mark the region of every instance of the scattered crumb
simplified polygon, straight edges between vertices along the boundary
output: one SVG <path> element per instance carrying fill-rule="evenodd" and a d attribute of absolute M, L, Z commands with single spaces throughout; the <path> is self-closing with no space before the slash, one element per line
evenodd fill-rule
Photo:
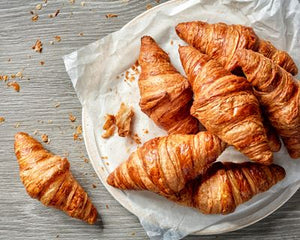
<path fill-rule="evenodd" d="M 11 62 L 11 58 L 10 59 L 9 57 L 8 62 Z"/>
<path fill-rule="evenodd" d="M 108 157 L 106 156 L 101 156 L 101 159 L 108 159 Z"/>
<path fill-rule="evenodd" d="M 49 41 L 49 44 L 52 45 L 54 44 L 54 41 Z"/>
<path fill-rule="evenodd" d="M 106 165 L 109 166 L 109 162 L 105 162 Z"/>
<path fill-rule="evenodd" d="M 56 10 L 54 14 L 49 14 L 49 18 L 53 18 L 57 16 L 58 16 L 58 15 L 60 12 L 59 8 L 58 10 Z"/>
<path fill-rule="evenodd" d="M 30 13 L 32 15 L 34 15 L 34 11 L 31 10 Z"/>
<path fill-rule="evenodd" d="M 42 134 L 41 137 L 42 141 L 46 143 L 49 143 L 50 142 L 50 138 L 49 140 L 48 135 L 44 134 Z"/>
<path fill-rule="evenodd" d="M 174 44 L 173 40 L 171 40 L 170 43 L 172 46 Z"/>
<path fill-rule="evenodd" d="M 131 234 L 132 236 L 136 236 L 134 235 L 137 233 L 133 232 Z"/>
<path fill-rule="evenodd" d="M 56 235 L 56 238 L 59 238 L 59 235 Z"/>
<path fill-rule="evenodd" d="M 53 123 L 53 120 L 48 120 L 48 123 L 51 124 Z"/>
<path fill-rule="evenodd" d="M 115 116 L 110 114 L 107 114 L 105 117 L 105 122 L 103 126 L 103 130 L 104 130 L 106 131 L 102 134 L 102 138 L 107 138 L 111 137 L 114 133 L 116 127 L 115 126 Z"/>
<path fill-rule="evenodd" d="M 39 16 L 37 15 L 33 15 L 35 16 L 32 16 L 31 20 L 34 22 L 36 22 L 39 18 Z"/>
<path fill-rule="evenodd" d="M 130 131 L 132 119 L 134 116 L 134 112 L 132 107 L 128 107 L 122 102 L 120 106 L 120 108 L 116 116 L 115 115 L 116 120 L 116 124 L 118 128 L 118 132 L 119 136 L 124 137 L 128 136 L 130 133 Z"/>
<path fill-rule="evenodd" d="M 87 163 L 89 162 L 89 159 L 85 158 L 84 157 L 84 162 Z"/>
<path fill-rule="evenodd" d="M 131 137 L 135 142 L 137 144 L 141 144 L 141 140 L 137 133 L 136 133 L 132 136 Z"/>
<path fill-rule="evenodd" d="M 40 65 L 42 66 L 46 63 L 44 61 L 40 61 Z"/>
<path fill-rule="evenodd" d="M 104 171 L 104 167 L 102 166 L 101 165 L 101 170 Z"/>
<path fill-rule="evenodd" d="M 35 130 L 33 134 L 36 135 L 37 135 L 38 131 L 39 130 Z"/>
<path fill-rule="evenodd" d="M 20 124 L 21 123 L 17 122 L 14 127 L 17 128 L 19 128 Z"/>
<path fill-rule="evenodd" d="M 92 184 L 93 189 L 94 188 L 96 188 L 98 187 L 94 184 Z"/>
<path fill-rule="evenodd" d="M 149 130 L 147 129 L 145 129 L 143 130 L 145 134 L 148 134 L 149 132 Z"/>
<path fill-rule="evenodd" d="M 82 134 L 82 127 L 83 126 L 79 125 L 76 127 L 76 133 L 78 134 Z"/>
<path fill-rule="evenodd" d="M 64 151 L 63 156 L 67 158 L 68 156 L 69 158 L 69 152 L 65 152 Z"/>
<path fill-rule="evenodd" d="M 106 209 L 109 209 L 109 207 L 106 203 Z"/>
<path fill-rule="evenodd" d="M 69 0 L 69 3 L 74 4 L 75 2 L 75 0 Z"/>
<path fill-rule="evenodd" d="M 60 103 L 55 103 L 54 107 L 56 108 L 60 107 Z"/>
<path fill-rule="evenodd" d="M 16 75 L 15 74 L 11 74 L 11 78 L 14 79 L 16 78 Z"/>
<path fill-rule="evenodd" d="M 72 115 L 72 113 L 69 114 L 69 119 L 71 122 L 75 122 L 76 121 L 76 117 Z"/>
<path fill-rule="evenodd" d="M 41 53 L 43 48 L 42 47 L 43 43 L 42 45 L 42 42 L 38 39 L 35 44 L 35 45 L 32 46 L 32 49 L 37 52 Z"/>
<path fill-rule="evenodd" d="M 48 0 L 44 0 L 44 3 L 47 4 Z"/>
<path fill-rule="evenodd" d="M 42 8 L 42 4 L 37 4 L 35 8 L 37 10 L 41 10 Z"/>
<path fill-rule="evenodd" d="M 86 5 L 87 4 L 83 1 L 82 0 L 81 5 L 82 7 Z"/>
<path fill-rule="evenodd" d="M 18 72 L 16 75 L 16 77 L 22 79 L 23 77 L 23 73 L 22 72 Z"/>
<path fill-rule="evenodd" d="M 119 16 L 116 14 L 109 13 L 109 14 L 104 15 L 107 17 L 105 18 L 115 18 Z"/>
<path fill-rule="evenodd" d="M 148 10 L 152 8 L 152 5 L 151 4 L 147 4 L 146 7 L 147 11 Z"/>
<path fill-rule="evenodd" d="M 57 42 L 60 42 L 61 41 L 61 37 L 60 36 L 56 36 L 54 37 Z"/>
<path fill-rule="evenodd" d="M 13 87 L 15 91 L 19 92 L 20 90 L 20 86 L 17 82 L 13 81 L 15 82 L 11 82 L 7 83 L 8 88 L 9 87 Z"/>
<path fill-rule="evenodd" d="M 4 122 L 5 122 L 5 118 L 4 117 L 0 117 L 0 124 Z"/>
<path fill-rule="evenodd" d="M 74 133 L 73 136 L 74 141 L 77 141 L 79 138 L 78 134 Z"/>
<path fill-rule="evenodd" d="M 80 31 L 79 36 L 83 37 L 81 36 L 84 36 L 84 34 L 85 33 L 81 32 Z"/>

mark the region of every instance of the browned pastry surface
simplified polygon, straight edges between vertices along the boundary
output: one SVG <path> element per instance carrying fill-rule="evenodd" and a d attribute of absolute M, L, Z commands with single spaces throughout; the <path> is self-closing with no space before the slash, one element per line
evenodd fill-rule
<path fill-rule="evenodd" d="M 188 134 L 190 133 L 198 133 L 198 121 L 190 115 L 190 109 L 192 102 L 192 92 L 189 86 L 187 79 L 182 76 L 173 66 L 170 61 L 168 54 L 162 50 L 152 38 L 148 36 L 144 36 L 141 40 L 141 46 L 139 58 L 139 63 L 141 66 L 141 74 L 139 78 L 139 86 L 141 98 L 140 102 L 140 106 L 143 112 L 147 114 L 156 124 L 168 131 L 169 134 L 176 133 Z"/>
<path fill-rule="evenodd" d="M 233 71 L 236 67 L 237 60 L 235 54 L 238 49 L 251 49 L 259 52 L 290 72 L 291 74 L 296 75 L 298 71 L 297 67 L 292 58 L 286 52 L 278 50 L 269 42 L 258 38 L 252 28 L 240 25 L 228 25 L 224 23 L 209 24 L 209 23 L 198 21 L 191 22 L 179 23 L 176 27 L 176 31 L 179 37 L 202 52 L 217 60 L 229 71 Z"/>
<path fill-rule="evenodd" d="M 203 174 L 206 170 L 217 158 L 225 148 L 226 144 L 217 137 L 207 132 L 200 132 L 195 135 L 174 134 L 164 137 L 157 137 L 147 142 L 130 155 L 127 161 L 124 162 L 109 175 L 107 182 L 112 186 L 121 189 L 133 189 L 137 190 L 142 189 L 158 193 L 162 195 L 168 195 L 176 193 L 182 190 L 187 182 L 195 178 L 200 174 Z"/>
<path fill-rule="evenodd" d="M 249 162 L 240 164 L 228 163 L 222 163 L 218 162 L 213 165 L 203 177 L 189 182 L 186 186 L 177 196 L 174 195 L 166 197 L 184 206 L 195 207 L 205 214 L 227 214 L 232 212 L 241 204 L 251 199 L 251 198 L 259 193 L 267 191 L 270 188 L 285 177 L 285 170 L 281 167 L 274 164 L 267 166 Z"/>
<path fill-rule="evenodd" d="M 191 46 L 179 47 L 180 58 L 183 66 L 194 92 L 194 101 L 191 110 L 191 114 L 197 118 L 207 130 L 219 137 L 228 144 L 233 146 L 254 161 L 267 165 L 272 163 L 272 154 L 267 139 L 260 112 L 260 107 L 257 99 L 253 94 L 251 86 L 245 78 L 236 76 L 225 70 L 219 62 L 210 58 L 206 55 L 201 53 Z"/>
<path fill-rule="evenodd" d="M 63 211 L 72 217 L 77 218 L 92 224 L 96 222 L 97 218 L 97 210 L 93 205 L 87 194 L 84 190 L 74 178 L 70 171 L 70 165 L 67 159 L 53 154 L 44 149 L 41 143 L 31 137 L 26 133 L 19 132 L 15 136 L 15 152 L 20 168 L 20 176 L 21 180 L 24 185 L 27 192 L 31 197 L 40 200 L 44 205 L 54 207 Z"/>
<path fill-rule="evenodd" d="M 253 85 L 255 94 L 264 108 L 272 125 L 274 126 L 278 133 L 282 138 L 285 145 L 289 153 L 292 158 L 300 158 L 300 89 L 299 82 L 290 74 L 267 58 L 262 55 L 249 50 L 242 49 L 237 54 L 239 64 L 242 68 L 249 82 Z"/>

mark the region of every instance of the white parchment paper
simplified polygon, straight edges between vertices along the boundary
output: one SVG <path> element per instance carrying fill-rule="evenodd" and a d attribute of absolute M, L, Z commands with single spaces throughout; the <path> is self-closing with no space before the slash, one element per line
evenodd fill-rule
<path fill-rule="evenodd" d="M 241 24 L 252 26 L 260 37 L 269 40 L 276 46 L 289 52 L 300 67 L 300 5 L 297 0 L 285 1 L 275 0 L 271 1 L 213 0 L 175 0 L 161 5 L 141 15 L 120 30 L 108 36 L 64 57 L 65 65 L 83 108 L 85 121 L 84 126 L 85 140 L 90 158 L 97 173 L 105 186 L 121 204 L 136 214 L 151 239 L 178 239 L 198 231 L 202 233 L 212 233 L 233 230 L 256 221 L 274 210 L 282 203 L 285 196 L 289 196 L 298 188 L 300 181 L 300 160 L 294 160 L 290 159 L 284 147 L 280 152 L 275 154 L 275 163 L 279 164 L 285 168 L 287 175 L 285 179 L 265 193 L 256 196 L 251 200 L 237 208 L 235 212 L 226 216 L 216 215 L 206 216 L 193 209 L 180 206 L 152 193 L 143 191 L 138 192 L 128 191 L 123 192 L 112 188 L 105 183 L 106 178 L 122 161 L 126 160 L 129 155 L 137 146 L 130 138 L 120 138 L 117 134 L 109 139 L 101 138 L 104 116 L 108 113 L 115 114 L 119 108 L 121 101 L 134 107 L 135 115 L 133 132 L 137 133 L 141 138 L 143 143 L 153 137 L 165 135 L 165 131 L 157 127 L 146 115 L 142 113 L 138 105 L 140 97 L 137 82 L 138 75 L 134 81 L 124 81 L 124 72 L 130 68 L 137 59 L 139 53 L 140 39 L 143 35 L 151 35 L 170 56 L 173 64 L 183 73 L 177 52 L 178 44 L 185 44 L 176 35 L 174 28 L 178 22 L 197 20 L 212 22 L 225 22 L 231 24 Z M 233 161 L 238 162 L 248 160 L 233 148 L 229 148 L 220 156 L 219 161 Z M 150 133 L 145 133 L 146 128 Z"/>

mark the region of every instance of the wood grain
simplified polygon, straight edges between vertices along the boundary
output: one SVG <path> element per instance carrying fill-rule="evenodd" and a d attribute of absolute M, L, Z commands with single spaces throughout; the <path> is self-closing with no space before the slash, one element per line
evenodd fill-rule
<path fill-rule="evenodd" d="M 136 16 L 145 11 L 147 4 L 157 5 L 156 1 L 147 0 L 143 1 L 131 0 L 126 3 L 120 0 L 85 1 L 85 6 L 81 6 L 81 1 L 76 0 L 74 4 L 70 4 L 68 0 L 60 1 L 49 0 L 38 13 L 39 17 L 38 22 L 32 22 L 30 13 L 40 1 L 5 0 L 0 2 L 0 75 L 6 74 L 11 75 L 23 70 L 24 79 L 18 81 L 21 87 L 20 93 L 16 92 L 11 88 L 7 88 L 6 83 L 0 80 L 0 115 L 6 119 L 0 126 L 0 239 L 148 239 L 137 218 L 122 207 L 115 201 L 101 184 L 89 163 L 85 163 L 83 159 L 87 157 L 83 142 L 73 140 L 74 127 L 81 124 L 81 107 L 64 68 L 62 56 L 117 30 Z M 43 207 L 39 202 L 28 197 L 19 179 L 17 163 L 13 151 L 13 136 L 18 131 L 25 131 L 33 135 L 35 130 L 39 131 L 37 138 L 43 133 L 48 134 L 51 141 L 47 148 L 57 154 L 64 154 L 68 152 L 72 170 L 75 176 L 87 191 L 96 205 L 101 217 L 101 222 L 95 226 L 90 226 L 82 222 L 70 218 L 59 211 Z M 222 235 L 205 237 L 190 236 L 186 239 L 290 239 L 300 239 L 300 191 L 292 199 L 273 214 L 258 223 L 239 231 Z M 31 48 L 37 39 L 41 39 L 43 46 L 43 53 L 36 53 Z M 69 122 L 69 112 L 78 118 L 75 123 Z M 118 14 L 117 18 L 107 19 L 104 15 L 108 13 Z M 54 18 L 49 18 L 49 14 L 53 13 L 60 8 L 58 16 Z M 59 35 L 62 42 L 55 42 L 54 37 Z M 60 103 L 60 107 L 56 108 L 55 103 Z M 41 60 L 46 63 L 41 67 Z M 18 122 L 20 127 L 14 128 Z M 54 41 L 53 46 L 48 42 Z M 98 187 L 93 188 L 92 183 Z M 83 32 L 83 36 L 78 35 Z"/>

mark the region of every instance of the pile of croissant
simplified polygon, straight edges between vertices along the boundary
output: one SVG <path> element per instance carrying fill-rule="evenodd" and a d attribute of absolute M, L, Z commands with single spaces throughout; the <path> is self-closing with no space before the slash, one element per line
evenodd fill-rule
<path fill-rule="evenodd" d="M 227 214 L 233 212 L 237 206 L 247 201 L 257 194 L 266 191 L 285 177 L 285 169 L 273 163 L 273 152 L 279 151 L 281 147 L 280 136 L 291 158 L 300 158 L 300 84 L 293 76 L 298 72 L 296 64 L 286 52 L 277 49 L 269 42 L 258 37 L 252 28 L 240 25 L 228 25 L 224 23 L 211 24 L 199 21 L 179 23 L 176 27 L 177 35 L 189 45 L 179 47 L 180 59 L 187 78 L 181 75 L 172 64 L 169 57 L 150 36 L 142 37 L 138 62 L 141 67 L 141 73 L 138 81 L 141 96 L 140 103 L 141 110 L 146 114 L 159 126 L 167 131 L 169 135 L 152 139 L 132 153 L 129 158 L 113 171 L 107 178 L 107 184 L 123 190 L 149 190 L 185 206 L 194 207 L 206 214 Z M 240 164 L 215 162 L 227 146 L 232 146 L 249 158 L 249 162 Z M 206 130 L 199 132 L 199 121 Z"/>

